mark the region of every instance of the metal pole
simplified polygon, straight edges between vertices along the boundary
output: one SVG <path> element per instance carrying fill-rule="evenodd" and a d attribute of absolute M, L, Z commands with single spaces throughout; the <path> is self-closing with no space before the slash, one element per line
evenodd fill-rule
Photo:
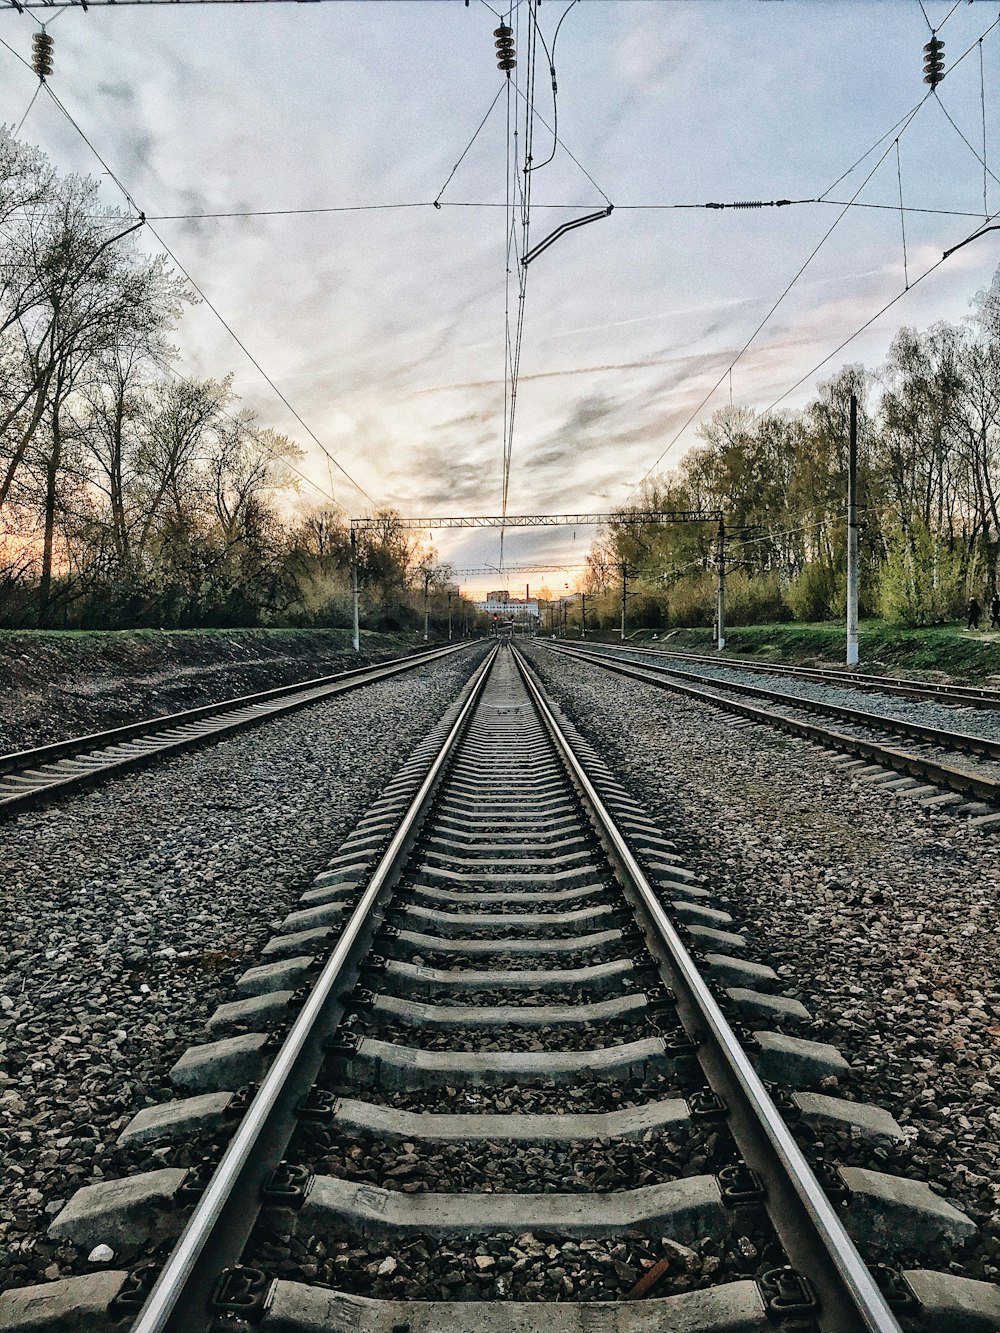
<path fill-rule="evenodd" d="M 429 582 L 430 576 L 429 572 L 425 571 L 424 576 L 424 623 L 423 638 L 426 642 L 429 637 L 429 620 L 428 597 Z"/>
<path fill-rule="evenodd" d="M 718 573 L 717 612 L 717 650 L 721 651 L 725 646 L 725 534 L 724 519 L 720 516 L 718 527 L 717 565 Z"/>
<path fill-rule="evenodd" d="M 847 598 L 847 631 L 846 664 L 851 667 L 859 665 L 858 584 L 857 468 L 857 397 L 852 393 L 850 401 L 850 422 L 848 476 L 848 499 Z"/>
<path fill-rule="evenodd" d="M 448 606 L 448 638 L 450 642 L 453 638 L 452 627 L 452 593 L 450 589 L 447 594 Z"/>
<path fill-rule="evenodd" d="M 350 572 L 353 610 L 352 614 L 353 632 L 353 647 L 356 652 L 360 652 L 359 603 L 359 586 L 356 532 L 352 526 L 350 533 Z"/>
<path fill-rule="evenodd" d="M 621 623 L 620 636 L 623 644 L 626 637 L 626 622 L 627 586 L 628 573 L 627 566 L 623 561 L 622 568 L 622 586 L 621 609 Z"/>
<path fill-rule="evenodd" d="M 581 592 L 581 638 L 585 639 L 586 635 L 586 594 Z"/>

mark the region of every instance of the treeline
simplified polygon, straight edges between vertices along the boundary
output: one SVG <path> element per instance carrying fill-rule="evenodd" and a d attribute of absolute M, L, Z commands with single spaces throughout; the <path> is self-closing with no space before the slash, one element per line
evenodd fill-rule
<path fill-rule="evenodd" d="M 0 627 L 114 628 L 136 626 L 349 625 L 349 532 L 333 508 L 304 509 L 296 470 L 302 452 L 292 440 L 264 426 L 233 392 L 231 379 L 198 379 L 182 374 L 171 338 L 192 296 L 161 255 L 150 259 L 136 244 L 138 219 L 102 205 L 93 179 L 58 175 L 42 154 L 0 128 Z M 435 624 L 443 628 L 450 603 L 449 572 L 387 512 L 358 541 L 364 624 L 384 629 L 421 625 L 426 600 Z"/>
<path fill-rule="evenodd" d="M 844 366 L 803 410 L 759 414 L 747 408 L 722 408 L 699 428 L 699 441 L 674 470 L 651 480 L 591 549 L 586 580 L 595 628 L 610 629 L 618 624 L 623 566 L 629 581 L 628 618 L 630 628 L 712 624 L 717 576 L 715 527 L 711 524 L 642 525 L 632 515 L 643 509 L 723 510 L 726 522 L 727 618 L 733 625 L 792 619 L 810 621 L 844 616 L 846 598 L 846 501 L 850 397 L 858 398 L 861 612 L 916 626 L 955 618 L 973 593 L 985 606 L 998 587 L 1000 552 L 1000 268 L 990 289 L 975 296 L 970 317 L 960 324 L 938 323 L 923 333 L 906 327 L 897 332 L 885 364 L 872 371 L 860 365 Z"/>

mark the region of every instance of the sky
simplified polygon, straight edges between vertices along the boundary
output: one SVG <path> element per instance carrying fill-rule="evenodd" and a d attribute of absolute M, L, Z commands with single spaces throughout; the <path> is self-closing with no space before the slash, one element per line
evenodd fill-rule
<path fill-rule="evenodd" d="M 578 0 L 563 22 L 555 54 L 559 140 L 552 163 L 532 172 L 531 243 L 565 220 L 614 203 L 612 215 L 563 236 L 529 266 L 508 504 L 510 514 L 602 512 L 623 502 L 664 451 L 668 469 L 696 442 L 697 421 L 729 402 L 729 365 L 826 233 L 833 230 L 732 372 L 732 402 L 758 409 L 801 406 L 845 362 L 880 364 L 899 325 L 963 319 L 1000 262 L 1000 231 L 960 250 L 833 359 L 814 369 L 906 284 L 899 204 L 962 213 L 906 213 L 906 271 L 911 282 L 984 221 L 983 120 L 979 37 L 997 18 L 996 3 L 920 0 Z M 410 517 L 500 513 L 503 447 L 508 89 L 494 62 L 494 0 L 335 0 L 330 3 L 93 6 L 55 18 L 53 89 L 181 264 L 330 453 L 369 497 Z M 323 503 L 325 491 L 356 516 L 372 505 L 309 437 L 205 303 L 189 310 L 175 337 L 185 373 L 217 377 L 231 370 L 243 402 L 306 449 L 301 504 Z M 506 578 L 459 574 L 464 589 L 574 584 L 593 529 L 516 530 L 505 538 Z M 21 130 L 63 170 L 102 174 L 91 151 L 44 93 L 35 100 Z M 929 97 L 895 143 L 895 132 L 843 180 L 837 180 L 927 94 L 921 67 L 930 24 L 941 25 L 947 64 L 974 47 L 937 91 L 971 148 Z M 1000 25 L 981 43 L 988 167 L 1000 176 Z M 429 540 L 458 571 L 497 565 L 496 531 L 430 531 Z M 38 80 L 0 46 L 0 121 L 19 124 Z M 794 198 L 856 199 L 892 208 L 844 210 L 831 202 L 745 212 L 648 206 Z M 536 84 L 535 161 L 551 149 L 552 94 L 544 62 Z M 7 8 L 0 16 L 0 37 L 27 59 L 36 20 Z M 190 219 L 173 215 L 348 206 L 359 211 L 279 217 Z M 520 0 L 518 83 L 508 96 L 523 109 L 527 0 Z M 538 22 L 549 43 L 567 0 L 541 0 Z M 453 176 L 448 177 L 499 91 L 499 101 Z M 1000 209 L 1000 184 L 987 175 L 986 210 Z M 673 445 L 674 437 L 721 376 L 724 382 Z M 106 202 L 124 203 L 116 184 L 104 178 Z M 567 566 L 544 574 L 521 567 Z M 141 244 L 160 249 L 148 228 Z"/>

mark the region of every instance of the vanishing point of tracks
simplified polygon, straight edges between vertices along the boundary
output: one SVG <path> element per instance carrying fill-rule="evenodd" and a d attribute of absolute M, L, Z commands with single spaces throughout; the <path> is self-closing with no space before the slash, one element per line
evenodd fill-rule
<path fill-rule="evenodd" d="M 477 670 L 457 703 L 388 786 L 237 985 L 238 997 L 210 1017 L 206 1042 L 188 1049 L 170 1073 L 179 1099 L 139 1111 L 119 1139 L 138 1164 L 132 1174 L 79 1189 L 51 1224 L 50 1235 L 87 1251 L 107 1244 L 120 1261 L 110 1269 L 0 1296 L 0 1329 L 70 1326 L 158 1333 L 261 1329 L 269 1333 L 369 1330 L 373 1333 L 654 1333 L 841 1333 L 1000 1330 L 1000 1290 L 912 1260 L 973 1239 L 968 1217 L 915 1179 L 817 1158 L 815 1145 L 830 1128 L 871 1146 L 898 1144 L 904 1134 L 885 1111 L 828 1094 L 850 1071 L 837 1049 L 792 1035 L 809 1017 L 769 967 L 746 958 L 747 943 L 585 741 L 552 708 L 518 652 L 498 647 Z M 491 1169 L 473 1188 L 439 1187 L 486 1151 Z M 902 1253 L 906 1272 L 886 1266 Z"/>

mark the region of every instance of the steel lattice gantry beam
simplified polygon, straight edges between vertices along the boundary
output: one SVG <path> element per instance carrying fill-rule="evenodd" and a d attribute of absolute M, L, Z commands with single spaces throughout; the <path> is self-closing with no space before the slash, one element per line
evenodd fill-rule
<path fill-rule="evenodd" d="M 425 531 L 453 529 L 495 529 L 593 525 L 601 526 L 616 522 L 630 526 L 661 525 L 672 523 L 714 523 L 717 528 L 717 548 L 716 557 L 718 577 L 716 636 L 719 650 L 724 646 L 725 530 L 724 513 L 720 510 L 637 510 L 614 513 L 582 513 L 574 514 L 435 517 L 403 519 L 390 514 L 382 519 L 372 517 L 352 518 L 350 524 L 350 569 L 353 610 L 353 643 L 355 651 L 360 650 L 360 608 L 357 533 L 386 527 L 411 531 Z M 622 642 L 625 638 L 625 610 L 628 570 L 622 565 Z"/>
<path fill-rule="evenodd" d="M 605 525 L 615 522 L 633 525 L 662 524 L 677 522 L 704 522 L 719 523 L 724 515 L 718 510 L 655 510 L 651 511 L 626 511 L 619 513 L 440 517 L 403 519 L 394 517 L 380 520 L 368 517 L 351 520 L 351 531 L 373 530 L 389 525 L 397 529 L 410 530 L 497 528 L 527 528 L 532 527 Z"/>

